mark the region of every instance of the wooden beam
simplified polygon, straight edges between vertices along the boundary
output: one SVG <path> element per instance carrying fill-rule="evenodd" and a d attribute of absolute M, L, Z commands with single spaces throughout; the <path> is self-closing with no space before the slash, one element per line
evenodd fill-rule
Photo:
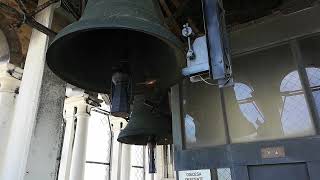
<path fill-rule="evenodd" d="M 174 18 L 170 23 L 171 27 L 172 25 L 172 30 L 173 30 L 175 34 L 181 34 L 181 30 L 179 25 Z M 160 0 L 160 4 L 163 8 L 167 16 L 168 17 L 172 17 L 172 15 L 173 15 L 166 2 L 164 1 L 166 0 Z"/>
<path fill-rule="evenodd" d="M 192 1 L 190 0 L 184 0 L 183 4 L 182 2 L 181 4 L 172 15 L 173 16 L 168 17 L 168 22 L 175 20 L 175 18 L 176 18 L 182 15 L 182 14 L 187 7 L 190 2 Z"/>
<path fill-rule="evenodd" d="M 198 27 L 196 26 L 194 22 L 191 18 L 187 18 L 187 20 L 190 26 L 193 30 L 195 34 L 200 35 L 200 31 Z"/>
<path fill-rule="evenodd" d="M 172 14 L 167 4 L 166 4 L 165 0 L 160 0 L 160 4 L 163 8 L 163 9 L 165 12 L 167 16 L 171 16 Z"/>
<path fill-rule="evenodd" d="M 22 24 L 24 23 L 31 27 L 36 29 L 41 32 L 51 37 L 54 37 L 57 33 L 50 29 L 37 22 L 32 16 L 30 16 L 27 14 L 22 13 L 14 8 L 13 8 L 8 5 L 4 3 L 0 2 L 0 10 L 4 11 L 5 13 L 6 14 L 14 18 L 20 22 L 20 24 Z"/>
<path fill-rule="evenodd" d="M 27 9 L 23 2 L 20 0 L 15 0 L 15 1 L 18 5 L 21 10 L 25 13 L 27 13 Z"/>
<path fill-rule="evenodd" d="M 199 28 L 195 25 L 194 21 L 189 17 L 188 16 L 187 20 L 190 26 L 196 34 L 199 34 L 200 32 Z M 180 0 L 171 0 L 172 3 L 175 7 L 176 8 L 178 9 L 181 5 L 182 4 L 178 1 Z"/>
<path fill-rule="evenodd" d="M 176 8 L 177 8 L 181 5 L 180 4 L 179 0 L 171 0 L 171 1 Z"/>
<path fill-rule="evenodd" d="M 33 16 L 45 9 L 51 5 L 60 1 L 61 0 L 48 0 L 48 1 L 39 6 L 28 14 L 31 16 Z"/>

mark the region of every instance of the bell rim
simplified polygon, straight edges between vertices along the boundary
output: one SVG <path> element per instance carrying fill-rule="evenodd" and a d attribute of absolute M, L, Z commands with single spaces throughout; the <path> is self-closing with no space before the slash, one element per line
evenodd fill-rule
<path fill-rule="evenodd" d="M 129 130 L 129 131 L 124 129 L 123 131 L 122 129 L 117 139 L 117 141 L 125 144 L 132 144 L 134 143 L 128 143 L 128 139 L 121 135 L 123 133 L 127 134 L 126 135 L 126 137 L 130 136 L 134 137 L 145 136 L 155 136 L 156 138 L 157 144 L 160 145 L 172 144 L 172 138 L 171 131 L 160 133 L 159 132 L 156 136 L 155 133 L 150 131 L 150 129 L 138 129 L 134 131 Z M 133 144 L 136 145 L 147 145 L 147 141 L 142 141 Z M 167 141 L 165 140 L 166 138 L 167 140 Z M 160 142 L 159 140 L 160 138 Z"/>
<path fill-rule="evenodd" d="M 81 84 L 66 77 L 51 65 L 50 61 L 54 61 L 50 56 L 52 47 L 53 47 L 60 43 L 65 39 L 72 38 L 78 34 L 78 33 L 99 30 L 117 30 L 115 29 L 129 30 L 133 31 L 147 34 L 158 39 L 164 43 L 168 46 L 174 48 L 176 52 L 176 57 L 182 57 L 177 54 L 181 54 L 183 57 L 183 46 L 179 39 L 168 29 L 158 24 L 140 19 L 124 16 L 126 17 L 117 17 L 115 21 L 115 19 L 102 20 L 96 19 L 87 19 L 78 21 L 71 24 L 60 31 L 50 44 L 47 50 L 46 57 L 47 61 L 46 61 L 51 70 L 61 78 L 67 82 L 80 88 L 84 88 L 91 91 L 103 93 L 108 93 L 110 89 L 101 89 L 86 87 L 82 86 Z M 184 67 L 185 63 L 182 58 L 176 58 L 177 63 L 181 65 L 180 68 Z M 177 75 L 177 80 L 173 81 L 172 85 L 176 84 L 180 79 L 181 75 Z M 181 74 L 179 71 L 177 74 Z M 138 23 L 131 23 L 136 22 Z"/>

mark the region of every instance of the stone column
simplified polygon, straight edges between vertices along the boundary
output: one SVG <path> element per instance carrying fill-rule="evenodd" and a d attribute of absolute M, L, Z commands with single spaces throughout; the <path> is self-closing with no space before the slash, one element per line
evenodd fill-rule
<path fill-rule="evenodd" d="M 49 37 L 42 33 L 36 30 L 33 30 L 28 51 L 20 88 L 20 92 L 15 107 L 15 114 L 14 114 L 10 131 L 10 135 L 8 143 L 4 150 L 3 154 L 1 154 L 4 158 L 0 163 L 0 180 L 23 180 L 26 173 L 27 162 L 32 136 L 34 132 L 34 128 L 36 123 L 36 119 L 38 112 L 38 107 L 40 103 L 40 98 L 42 82 L 45 64 L 45 56 L 49 40 Z M 48 27 L 51 25 L 54 9 L 55 7 L 51 6 L 37 14 L 36 19 L 38 22 Z M 39 0 L 39 5 L 47 1 L 45 0 Z"/>
<path fill-rule="evenodd" d="M 0 152 L 0 162 L 5 158 L 1 155 L 3 155 L 5 151 L 5 147 L 7 146 L 11 124 L 14 112 L 16 99 L 18 92 L 19 92 L 20 80 L 22 76 L 22 71 L 20 68 L 16 68 L 14 65 L 5 63 L 6 64 L 0 64 L 0 119 L 0 145 L 1 143 Z M 0 167 L 1 169 L 4 167 Z"/>
<path fill-rule="evenodd" d="M 76 112 L 74 106 L 71 105 L 67 103 L 65 103 L 64 114 L 64 118 L 66 122 L 65 128 L 64 139 L 62 149 L 60 165 L 59 170 L 58 180 L 69 180 L 71 163 L 72 155 L 72 148 L 74 139 L 75 127 L 75 114 Z"/>
<path fill-rule="evenodd" d="M 70 180 L 82 180 L 84 179 L 84 175 L 86 159 L 86 147 L 87 143 L 88 127 L 88 122 L 90 118 L 90 114 L 91 108 L 92 106 L 87 103 L 88 96 L 89 95 L 85 94 L 81 96 L 79 96 L 71 97 L 66 100 L 66 104 L 69 104 L 69 106 L 74 107 L 75 111 L 75 118 L 76 128 L 75 132 L 74 143 L 72 153 L 71 165 L 70 170 Z"/>
<path fill-rule="evenodd" d="M 164 153 L 164 149 L 163 146 L 157 146 L 156 149 L 156 169 L 157 171 L 155 175 L 155 179 L 158 180 L 163 180 L 165 177 L 164 178 L 165 170 Z"/>
<path fill-rule="evenodd" d="M 122 180 L 124 179 L 129 180 L 130 172 L 130 149 L 128 149 L 130 146 L 119 143 L 117 140 L 118 137 L 120 132 L 127 124 L 126 120 L 125 120 L 121 118 L 112 117 L 111 120 L 112 129 L 113 133 L 113 138 L 111 166 L 111 178 L 109 179 L 116 180 Z"/>
<path fill-rule="evenodd" d="M 36 121 L 32 136 L 29 153 L 28 156 L 26 174 L 24 180 L 32 180 L 39 179 L 52 180 L 56 180 L 57 175 L 59 166 L 61 150 L 62 141 L 63 137 L 63 108 L 65 97 L 65 87 L 66 83 L 60 79 L 45 65 L 41 89 L 39 107 L 37 111 Z"/>
<path fill-rule="evenodd" d="M 121 159 L 120 174 L 120 180 L 130 180 L 131 160 L 131 145 L 123 144 L 122 145 Z"/>

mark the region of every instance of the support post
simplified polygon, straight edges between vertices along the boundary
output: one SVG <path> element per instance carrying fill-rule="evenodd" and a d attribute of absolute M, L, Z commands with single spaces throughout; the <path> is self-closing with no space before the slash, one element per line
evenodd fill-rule
<path fill-rule="evenodd" d="M 130 176 L 131 162 L 131 145 L 123 144 L 122 143 L 121 161 L 120 174 L 121 172 L 120 179 L 121 180 L 130 180 Z"/>
<path fill-rule="evenodd" d="M 60 161 L 61 146 L 61 142 L 63 138 L 63 106 L 65 98 L 65 91 L 66 83 L 60 79 L 45 65 L 44 72 L 41 89 L 40 97 L 39 108 L 37 112 L 36 122 L 32 137 L 27 163 L 27 167 L 26 174 L 24 180 L 46 179 L 47 180 L 56 180 L 57 175 Z"/>
<path fill-rule="evenodd" d="M 81 96 L 79 96 L 71 97 L 66 100 L 66 103 L 69 104 L 74 107 L 75 111 L 76 131 L 75 129 L 74 143 L 72 153 L 71 165 L 70 170 L 70 180 L 83 180 L 84 178 L 85 167 L 86 159 L 86 148 L 87 142 L 88 128 L 88 124 L 90 117 L 90 113 L 92 106 L 87 103 L 87 98 L 88 100 L 89 95 L 85 94 Z"/>
<path fill-rule="evenodd" d="M 117 139 L 120 133 L 121 129 L 123 129 L 127 124 L 127 123 L 124 119 L 120 118 L 112 117 L 111 121 L 113 134 L 114 135 L 112 148 L 111 171 L 111 178 L 109 179 L 116 180 L 123 180 L 121 177 L 125 178 L 129 173 L 130 176 L 130 168 L 125 168 L 126 164 L 129 164 L 130 167 L 130 155 L 126 154 L 131 152 L 127 149 L 128 145 L 125 145 L 117 141 Z M 124 155 L 127 158 L 129 159 L 124 159 Z M 123 155 L 123 147 L 125 152 Z M 123 172 L 123 171 L 127 171 L 128 172 Z M 126 178 L 129 179 L 131 178 Z"/>
<path fill-rule="evenodd" d="M 308 74 L 305 66 L 303 63 L 303 56 L 301 50 L 300 43 L 296 40 L 291 40 L 290 43 L 291 50 L 293 57 L 295 63 L 298 70 L 299 78 L 300 76 L 302 88 L 305 93 L 305 96 L 307 103 L 310 116 L 312 118 L 315 128 L 317 134 L 319 135 L 320 133 L 320 119 L 319 114 L 317 109 L 317 105 L 313 96 L 313 93 L 310 87 L 311 87 L 309 80 Z"/>
<path fill-rule="evenodd" d="M 208 52 L 209 57 L 210 75 L 213 80 L 219 80 L 225 85 L 229 83 L 232 74 L 231 65 L 231 57 L 229 48 L 226 28 L 224 14 L 224 10 L 222 6 L 222 0 L 202 0 L 203 8 L 203 14 L 205 26 Z"/>
<path fill-rule="evenodd" d="M 157 177 L 154 179 L 158 179 L 160 180 L 165 178 L 165 168 L 166 164 L 164 162 L 164 150 L 163 146 L 157 146 L 156 149 L 156 167 L 157 171 L 155 175 Z"/>
<path fill-rule="evenodd" d="M 75 108 L 69 104 L 65 103 L 64 115 L 65 117 L 64 118 L 66 122 L 65 129 L 63 145 L 62 149 L 60 165 L 59 170 L 58 180 L 69 180 L 71 163 L 72 155 L 72 148 L 74 139 L 75 127 Z"/>
<path fill-rule="evenodd" d="M 15 113 L 13 117 L 12 124 L 10 131 L 10 135 L 8 139 L 8 143 L 4 150 L 3 154 L 0 154 L 5 158 L 0 163 L 0 180 L 22 180 L 25 176 L 28 156 L 32 137 L 38 112 L 38 107 L 40 100 L 41 88 L 45 63 L 45 56 L 49 39 L 50 38 L 37 30 L 33 30 L 31 38 L 23 75 L 20 88 L 20 93 L 17 99 L 17 102 L 15 106 Z M 54 6 L 51 6 L 41 12 L 36 16 L 36 20 L 43 25 L 47 27 L 50 27 L 52 20 L 54 10 Z M 39 0 L 39 4 L 43 3 L 47 0 Z"/>

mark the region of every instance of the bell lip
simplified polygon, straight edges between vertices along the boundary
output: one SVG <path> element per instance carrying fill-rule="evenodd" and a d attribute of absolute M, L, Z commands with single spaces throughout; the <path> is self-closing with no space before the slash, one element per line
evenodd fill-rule
<path fill-rule="evenodd" d="M 65 39 L 71 38 L 81 32 L 91 31 L 98 30 L 112 30 L 117 29 L 130 30 L 138 32 L 145 33 L 156 38 L 160 40 L 170 47 L 174 48 L 177 52 L 176 53 L 176 57 L 182 57 L 176 59 L 178 65 L 179 64 L 181 70 L 186 64 L 183 57 L 183 46 L 181 42 L 172 32 L 160 25 L 152 22 L 126 16 L 105 20 L 95 19 L 87 19 L 78 21 L 64 28 L 54 39 L 48 47 L 46 55 L 47 63 L 50 69 L 62 79 L 71 84 L 80 88 L 96 92 L 103 93 L 108 93 L 109 89 L 107 88 L 103 89 L 86 87 L 75 81 L 71 79 L 66 77 L 60 72 L 52 66 L 50 62 L 55 60 L 50 58 L 51 50 L 55 46 Z M 179 71 L 176 76 L 175 80 L 172 81 L 171 86 L 178 83 L 182 76 L 181 72 Z"/>
<path fill-rule="evenodd" d="M 158 140 L 157 145 L 164 145 L 171 144 L 173 143 L 173 139 L 172 135 L 167 135 L 172 133 L 169 131 L 166 133 L 158 134 L 158 136 L 156 136 L 152 132 L 148 132 L 151 130 L 149 129 L 140 129 L 133 131 L 128 131 L 124 129 L 123 131 L 122 129 L 117 139 L 117 141 L 125 144 L 138 145 L 147 145 L 147 139 L 136 143 L 130 143 L 128 142 L 129 138 L 122 137 L 122 133 L 126 133 L 126 137 L 130 136 L 134 137 L 147 136 L 155 136 L 156 140 L 157 142 Z M 160 136 L 160 140 L 159 142 L 159 138 Z M 166 139 L 168 140 L 163 140 Z M 130 139 L 132 139 L 131 137 Z"/>

